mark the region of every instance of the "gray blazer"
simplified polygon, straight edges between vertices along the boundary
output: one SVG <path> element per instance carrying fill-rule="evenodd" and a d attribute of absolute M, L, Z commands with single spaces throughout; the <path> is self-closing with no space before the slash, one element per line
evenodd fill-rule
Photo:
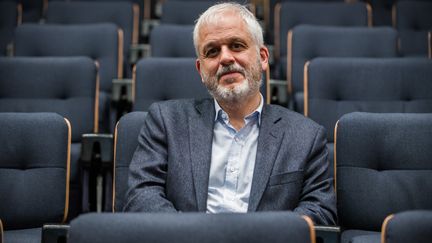
<path fill-rule="evenodd" d="M 202 100 L 182 100 L 158 102 L 152 105 L 138 139 L 139 144 L 130 165 L 129 189 L 124 210 L 145 212 L 206 211 L 206 205 L 211 158 L 213 129 L 215 113 L 213 98 Z M 330 176 L 327 155 L 325 130 L 314 122 L 296 113 L 279 106 L 264 105 L 261 118 L 256 161 L 249 201 L 248 211 L 290 210 L 309 216 L 317 224 L 336 224 L 336 207 L 333 180 Z"/>

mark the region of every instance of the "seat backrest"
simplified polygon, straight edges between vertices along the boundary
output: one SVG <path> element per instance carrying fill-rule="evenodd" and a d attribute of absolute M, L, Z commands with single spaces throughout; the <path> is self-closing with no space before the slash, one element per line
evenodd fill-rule
<path fill-rule="evenodd" d="M 303 92 L 303 79 L 304 65 L 307 61 L 317 57 L 397 57 L 397 32 L 393 29 L 389 27 L 379 27 L 375 28 L 359 27 L 325 27 L 300 25 L 294 28 L 288 35 L 288 46 L 291 46 L 291 51 L 288 55 L 287 66 L 288 84 L 291 88 L 292 92 Z"/>
<path fill-rule="evenodd" d="M 71 130 L 69 122 L 58 114 L 52 113 L 0 113 L 0 151 L 2 155 L 0 161 L 0 217 L 6 230 L 11 229 L 21 229 L 39 227 L 44 223 L 64 222 L 67 216 L 68 210 L 69 181 Z"/>
<path fill-rule="evenodd" d="M 115 153 L 114 169 L 113 204 L 113 212 L 121 212 L 125 202 L 125 197 L 128 187 L 128 181 L 129 165 L 132 159 L 134 152 L 138 145 L 138 136 L 143 125 L 147 112 L 131 112 L 122 117 L 117 124 L 115 131 L 114 155 Z"/>
<path fill-rule="evenodd" d="M 210 97 L 205 86 L 202 83 L 201 78 L 195 67 L 195 58 L 145 58 L 147 59 L 142 59 L 137 63 L 134 78 L 135 76 L 135 99 L 133 107 L 133 111 L 146 111 L 153 102 L 165 100 L 188 98 L 203 98 Z"/>
<path fill-rule="evenodd" d="M 152 30 L 150 34 L 150 38 L 151 54 L 152 57 L 196 57 L 195 49 L 193 43 L 193 25 L 180 25 L 162 24 L 164 25 L 155 26 Z"/>
<path fill-rule="evenodd" d="M 139 6 L 129 1 L 104 2 L 98 1 L 50 1 L 46 11 L 46 23 L 53 24 L 82 24 L 105 23 L 114 23 L 124 31 L 124 47 L 123 49 L 126 55 L 131 44 L 137 44 L 139 35 Z"/>
<path fill-rule="evenodd" d="M 97 132 L 97 115 L 98 105 L 96 101 L 97 93 L 97 68 L 93 60 L 87 57 L 72 57 L 68 58 L 56 57 L 18 57 L 10 58 L 4 57 L 0 59 L 0 91 L 0 112 L 55 112 L 67 118 L 71 123 L 73 127 L 72 134 L 72 141 L 77 142 L 81 141 L 81 135 L 85 133 Z"/>
<path fill-rule="evenodd" d="M 8 44 L 12 42 L 13 38 L 14 31 L 16 26 L 21 23 L 22 13 L 22 6 L 13 1 L 1 1 L 0 4 L 0 56 L 4 56 L 8 53 L 6 49 Z"/>
<path fill-rule="evenodd" d="M 98 62 L 100 79 L 100 90 L 110 92 L 113 78 L 121 78 L 123 70 L 122 50 L 123 46 L 122 41 L 123 38 L 116 25 L 112 24 L 67 25 L 50 25 L 24 24 L 16 27 L 14 46 L 16 56 L 87 56 Z"/>
<path fill-rule="evenodd" d="M 316 58 L 306 65 L 305 87 L 305 115 L 311 118 L 326 128 L 328 142 L 333 142 L 333 132 L 336 122 L 344 114 L 357 111 L 384 113 L 432 113 L 432 60 L 421 58 Z"/>
<path fill-rule="evenodd" d="M 199 0 L 189 1 L 168 0 L 163 2 L 162 7 L 162 14 L 160 20 L 162 24 L 166 24 L 189 25 L 194 25 L 195 21 L 200 15 L 202 13 L 216 3 L 213 1 L 201 1 Z"/>
<path fill-rule="evenodd" d="M 383 224 L 382 229 L 381 236 L 381 243 L 394 243 L 417 242 L 429 242 L 432 238 L 432 210 L 413 210 L 390 215 L 386 219 Z"/>
<path fill-rule="evenodd" d="M 432 155 L 432 113 L 423 114 L 413 113 L 363 113 L 357 112 L 344 115 L 339 121 L 336 129 L 335 152 L 337 171 L 336 175 L 337 205 L 339 223 L 342 229 L 355 229 L 375 231 L 379 231 L 386 216 L 390 214 L 408 210 L 424 209 L 432 210 L 432 165 L 431 161 Z"/>
<path fill-rule="evenodd" d="M 280 57 L 286 59 L 287 53 L 287 33 L 296 26 L 303 24 L 323 26 L 366 26 L 370 25 L 371 17 L 370 8 L 368 8 L 366 3 L 362 2 L 348 3 L 342 2 L 299 2 L 282 2 L 276 5 L 275 10 L 275 27 L 274 31 L 275 41 L 275 50 L 276 58 Z M 285 72 L 281 78 L 285 78 Z"/>
<path fill-rule="evenodd" d="M 221 242 L 232 243 L 236 242 L 267 243 L 289 242 L 298 243 L 313 242 L 314 232 L 310 219 L 291 212 L 263 212 L 259 213 L 237 214 L 216 214 L 194 213 L 173 214 L 165 213 L 160 214 L 156 213 L 89 214 L 83 215 L 72 221 L 69 233 L 69 239 L 74 243 L 121 242 L 125 243 L 134 242 L 145 242 L 161 243 L 176 242 L 180 243 L 191 242 L 203 242 L 212 243 Z"/>
<path fill-rule="evenodd" d="M 141 22 L 143 21 L 144 17 L 144 10 L 148 9 L 145 5 L 150 3 L 150 1 L 144 0 L 68 0 L 66 1 L 73 2 L 93 2 L 97 3 L 118 2 L 127 2 L 137 6 L 138 7 L 139 27 L 140 31 L 141 29 Z M 64 1 L 66 0 L 46 0 L 48 1 L 43 1 L 43 7 L 45 11 L 48 9 L 48 5 L 52 3 L 50 2 Z M 134 19 L 135 17 L 136 12 L 136 7 L 134 5 Z M 46 12 L 44 14 L 46 17 Z"/>
<path fill-rule="evenodd" d="M 426 57 L 428 54 L 428 31 L 432 31 L 432 2 L 424 1 L 396 1 L 393 12 L 393 26 L 398 30 L 400 39 L 400 51 L 403 56 L 421 56 Z"/>

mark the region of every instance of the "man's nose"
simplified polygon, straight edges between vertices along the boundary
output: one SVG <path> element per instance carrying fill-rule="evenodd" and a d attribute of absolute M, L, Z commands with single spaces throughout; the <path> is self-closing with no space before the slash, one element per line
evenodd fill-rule
<path fill-rule="evenodd" d="M 229 65 L 230 65 L 235 62 L 235 60 L 232 52 L 228 47 L 224 46 L 221 49 L 221 51 L 220 64 L 224 66 Z"/>

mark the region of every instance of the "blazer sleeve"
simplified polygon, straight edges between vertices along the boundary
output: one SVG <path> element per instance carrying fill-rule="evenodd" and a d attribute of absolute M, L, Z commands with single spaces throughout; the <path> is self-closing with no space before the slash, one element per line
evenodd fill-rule
<path fill-rule="evenodd" d="M 166 197 L 165 188 L 167 173 L 167 140 L 166 131 L 161 114 L 160 107 L 156 102 L 150 108 L 144 124 L 140 132 L 138 139 L 138 145 L 131 162 L 129 169 L 129 177 L 128 182 L 129 190 L 126 196 L 126 203 L 123 210 L 131 212 L 176 212 L 174 205 Z"/>
<path fill-rule="evenodd" d="M 300 201 L 298 207 L 293 210 L 296 212 L 308 216 L 313 220 L 315 224 L 322 225 L 335 225 L 337 216 L 336 209 L 336 202 L 333 184 L 333 179 L 330 175 L 329 166 L 327 159 L 328 152 L 326 146 L 326 136 L 324 128 L 319 128 L 307 160 L 305 167 L 305 174 Z"/>

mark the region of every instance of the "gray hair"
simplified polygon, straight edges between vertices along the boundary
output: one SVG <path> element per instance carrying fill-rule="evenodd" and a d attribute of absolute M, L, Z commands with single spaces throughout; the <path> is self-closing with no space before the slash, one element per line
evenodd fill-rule
<path fill-rule="evenodd" d="M 214 5 L 201 14 L 197 20 L 193 32 L 193 40 L 196 53 L 199 58 L 198 42 L 199 36 L 199 32 L 202 26 L 211 22 L 217 21 L 217 18 L 223 17 L 223 13 L 228 10 L 233 11 L 239 15 L 243 20 L 246 24 L 249 30 L 251 36 L 258 48 L 264 45 L 263 36 L 263 31 L 259 23 L 253 14 L 244 6 L 240 4 L 232 2 L 228 2 L 224 3 L 221 3 Z"/>

